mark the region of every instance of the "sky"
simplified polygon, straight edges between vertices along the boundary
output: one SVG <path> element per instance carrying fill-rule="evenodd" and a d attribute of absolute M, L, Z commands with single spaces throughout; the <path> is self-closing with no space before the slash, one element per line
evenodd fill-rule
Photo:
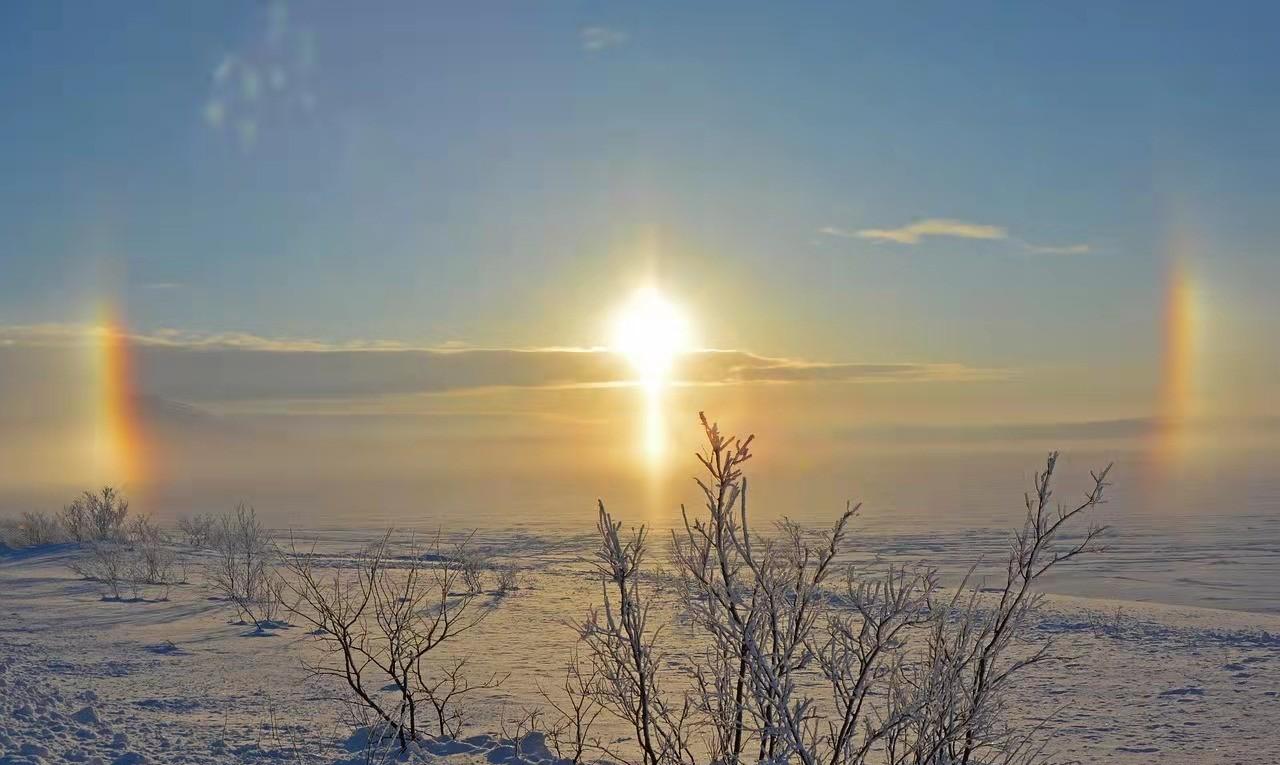
<path fill-rule="evenodd" d="M 655 285 L 687 314 L 696 348 L 677 365 L 660 409 L 679 449 L 696 436 L 696 412 L 703 407 L 787 445 L 839 451 L 852 441 L 925 443 L 1077 435 L 1082 427 L 1111 439 L 1166 431 L 1169 421 L 1230 422 L 1214 443 L 1248 444 L 1276 418 L 1280 208 L 1280 53 L 1272 38 L 1280 13 L 1268 3 L 788 3 L 382 3 L 107 3 L 14 2 L 0 15 L 0 429 L 0 455 L 14 468 L 0 480 L 0 510 L 16 510 L 91 481 L 114 480 L 177 502 L 221 502 L 279 479 L 281 504 L 304 505 L 313 476 L 388 483 L 428 460 L 443 474 L 483 475 L 496 445 L 539 443 L 510 466 L 534 477 L 576 458 L 609 464 L 597 475 L 619 475 L 646 406 L 610 345 L 610 318 L 637 287 Z M 309 456 L 286 469 L 280 450 L 301 442 Z M 102 327 L 123 339 L 114 355 Z"/>

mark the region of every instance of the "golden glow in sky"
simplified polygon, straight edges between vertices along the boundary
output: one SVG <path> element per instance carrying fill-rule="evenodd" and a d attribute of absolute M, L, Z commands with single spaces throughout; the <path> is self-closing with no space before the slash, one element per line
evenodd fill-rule
<path fill-rule="evenodd" d="M 625 355 L 646 384 L 657 384 L 668 378 L 674 359 L 681 353 L 690 350 L 691 345 L 689 324 L 682 312 L 655 288 L 646 287 L 637 291 L 619 313 L 614 323 L 612 346 L 614 350 Z"/>
<path fill-rule="evenodd" d="M 95 331 L 96 341 L 92 347 L 98 376 L 97 385 L 95 435 L 95 453 L 96 469 L 102 481 L 115 483 L 129 489 L 138 489 L 145 481 L 145 444 L 140 415 L 136 407 L 136 395 L 132 351 L 123 325 L 112 305 L 105 303 L 100 312 L 100 322 Z"/>
<path fill-rule="evenodd" d="M 1188 421 L 1197 415 L 1197 384 L 1200 340 L 1198 336 L 1202 330 L 1203 317 L 1198 298 L 1198 287 L 1185 250 L 1191 246 L 1184 234 L 1175 243 L 1177 249 L 1169 264 L 1165 287 L 1162 326 L 1163 355 L 1157 406 L 1158 419 L 1156 457 L 1164 468 L 1173 467 L 1183 457 L 1188 446 Z"/>
<path fill-rule="evenodd" d="M 644 396 L 642 445 L 651 469 L 656 469 L 662 462 L 667 449 L 667 423 L 663 410 L 662 393 L 677 356 L 692 349 L 690 327 L 684 314 L 655 287 L 644 287 L 636 292 L 617 314 L 613 326 L 612 349 L 628 358 L 643 386 Z"/>

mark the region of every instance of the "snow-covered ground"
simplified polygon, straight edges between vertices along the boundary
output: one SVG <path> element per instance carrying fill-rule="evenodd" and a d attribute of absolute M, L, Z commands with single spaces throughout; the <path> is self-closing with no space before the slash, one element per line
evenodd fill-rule
<path fill-rule="evenodd" d="M 308 679 L 300 664 L 314 649 L 311 637 L 297 626 L 261 634 L 231 620 L 230 610 L 202 582 L 200 554 L 186 553 L 193 583 L 145 593 L 149 599 L 130 602 L 104 601 L 99 585 L 79 579 L 65 564 L 79 552 L 69 545 L 0 554 L 0 763 L 88 763 L 363 762 L 359 738 L 331 699 L 337 688 Z M 1042 613 L 1036 629 L 1055 638 L 1066 661 L 1038 668 L 1017 691 L 1039 713 L 1059 712 L 1051 748 L 1068 761 L 1129 763 L 1280 763 L 1280 615 L 1055 595 Z M 467 741 L 431 744 L 423 756 L 455 764 L 513 761 L 517 750 L 501 739 L 500 721 L 538 702 L 537 687 L 558 684 L 575 635 L 568 624 L 599 598 L 597 585 L 582 559 L 592 541 L 587 536 L 486 535 L 481 541 L 503 560 L 522 566 L 525 587 L 484 601 L 491 614 L 480 629 L 455 649 L 468 654 L 474 674 L 511 673 L 502 687 L 474 700 Z M 337 558 L 358 549 L 370 535 L 345 531 L 323 535 L 323 551 Z M 932 541 L 940 557 L 971 557 L 974 546 L 940 537 Z M 536 739 L 527 739 L 518 754 L 529 762 L 549 755 Z M 904 547 L 888 545 L 881 552 L 897 558 Z"/>

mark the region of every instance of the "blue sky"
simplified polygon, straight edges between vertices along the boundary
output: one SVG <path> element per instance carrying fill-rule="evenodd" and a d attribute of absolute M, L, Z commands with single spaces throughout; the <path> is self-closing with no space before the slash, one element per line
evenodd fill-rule
<path fill-rule="evenodd" d="M 10 3 L 0 13 L 0 93 L 7 113 L 0 135 L 0 324 L 88 321 L 102 298 L 118 302 L 136 331 L 241 332 L 259 336 L 515 347 L 601 344 L 608 312 L 650 271 L 694 313 L 705 345 L 838 362 L 958 362 L 982 366 L 1157 366 L 1162 288 L 1174 232 L 1194 232 L 1193 268 L 1233 359 L 1267 354 L 1264 328 L 1278 319 L 1268 293 L 1280 274 L 1274 251 L 1280 171 L 1276 12 L 1262 3 L 906 4 L 387 4 L 353 10 L 344 4 Z M 998 228 L 1000 237 L 923 236 L 915 244 L 861 236 L 932 219 Z"/>
<path fill-rule="evenodd" d="M 586 507 L 635 470 L 640 433 L 664 432 L 674 454 L 692 446 L 699 409 L 761 437 L 761 464 L 796 476 L 775 490 L 821 487 L 823 503 L 849 497 L 848 469 L 908 449 L 1032 453 L 1052 446 L 1173 465 L 1169 443 L 1247 450 L 1274 437 L 1277 410 L 1280 169 L 1280 55 L 1273 39 L 1280 13 L 1263 3 L 506 3 L 9 3 L 0 7 L 0 454 L 0 511 L 52 506 L 94 481 L 120 482 L 149 508 L 220 508 L 245 497 L 282 513 L 371 502 L 412 509 L 428 494 L 457 507 L 513 502 Z M 610 319 L 636 288 L 652 280 L 687 313 L 698 345 L 727 352 L 686 356 L 660 405 L 642 403 L 617 355 L 591 348 L 609 342 Z M 91 329 L 107 304 L 127 321 L 129 359 Z M 504 479 L 490 480 L 493 457 L 503 455 Z"/>

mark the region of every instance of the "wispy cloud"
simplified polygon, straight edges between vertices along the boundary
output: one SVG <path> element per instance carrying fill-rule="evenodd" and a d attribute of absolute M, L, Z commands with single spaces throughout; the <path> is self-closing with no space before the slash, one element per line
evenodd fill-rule
<path fill-rule="evenodd" d="M 930 218 L 916 221 L 898 228 L 884 228 L 846 229 L 828 225 L 818 230 L 820 234 L 832 237 L 869 240 L 876 242 L 904 245 L 916 245 L 926 238 L 952 238 L 1008 242 L 1026 252 L 1037 254 L 1083 254 L 1093 251 L 1089 244 L 1053 245 L 1037 245 L 1011 235 L 1006 227 L 945 218 Z"/>
<path fill-rule="evenodd" d="M 1048 245 L 1038 245 L 1020 240 L 1016 242 L 1027 251 L 1036 254 L 1064 255 L 1085 254 L 1092 252 L 1093 248 L 1087 244 L 1078 244 L 1058 246 Z"/>
<path fill-rule="evenodd" d="M 739 382 L 856 382 L 860 383 L 883 382 L 953 382 L 1004 379 L 1010 376 L 1009 370 L 977 368 L 957 363 L 876 363 L 816 362 L 764 357 L 738 352 L 726 353 L 742 353 L 743 362 L 729 368 L 726 381 Z"/>
<path fill-rule="evenodd" d="M 140 288 L 148 290 L 171 290 L 180 288 L 184 285 L 175 282 L 156 281 L 158 282 L 153 282 L 143 283 L 139 285 Z"/>
<path fill-rule="evenodd" d="M 216 133 L 231 135 L 243 150 L 253 150 L 263 129 L 275 124 L 283 124 L 314 109 L 316 100 L 311 81 L 315 66 L 314 38 L 310 31 L 293 21 L 287 3 L 277 0 L 265 5 L 253 38 L 249 43 L 223 54 L 211 69 L 209 76 L 209 88 L 200 112 L 205 125 Z"/>
<path fill-rule="evenodd" d="M 1008 231 L 1002 227 L 968 222 L 952 219 L 924 219 L 895 229 L 862 229 L 852 233 L 854 237 L 865 239 L 892 242 L 903 244 L 917 244 L 925 237 L 945 237 L 987 240 L 999 240 L 1008 238 Z"/>
<path fill-rule="evenodd" d="M 603 26 L 589 26 L 580 30 L 580 39 L 583 50 L 590 52 L 596 52 L 625 44 L 629 38 L 625 31 Z"/>
<path fill-rule="evenodd" d="M 446 393 L 498 388 L 585 388 L 627 384 L 635 377 L 625 358 L 602 348 L 535 348 L 413 347 L 375 342 L 332 344 L 311 340 L 279 340 L 241 334 L 200 335 L 170 330 L 129 336 L 134 350 L 140 393 L 186 403 L 302 399 L 363 399 L 385 396 Z M 736 350 L 703 350 L 684 355 L 676 365 L 675 383 L 689 385 L 715 385 L 823 383 L 950 382 L 1005 378 L 1008 371 L 976 368 L 956 363 L 867 363 L 821 362 L 764 356 Z M 0 369 L 28 369 L 95 341 L 105 330 L 89 326 L 40 325 L 0 327 Z"/>

